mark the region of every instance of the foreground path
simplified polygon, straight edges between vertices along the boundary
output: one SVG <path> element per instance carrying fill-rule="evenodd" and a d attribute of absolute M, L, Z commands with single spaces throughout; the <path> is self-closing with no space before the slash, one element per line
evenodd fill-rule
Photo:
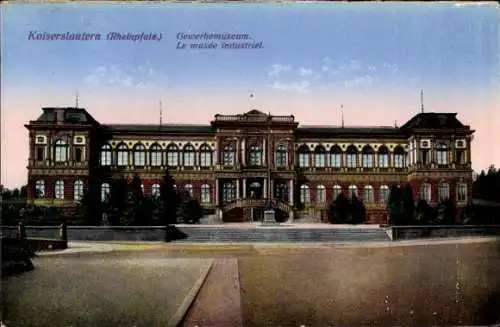
<path fill-rule="evenodd" d="M 204 285 L 193 304 L 182 326 L 187 327 L 206 327 L 210 326 L 219 327 L 242 327 L 240 288 L 238 266 L 237 258 L 215 259 L 210 273 Z"/>

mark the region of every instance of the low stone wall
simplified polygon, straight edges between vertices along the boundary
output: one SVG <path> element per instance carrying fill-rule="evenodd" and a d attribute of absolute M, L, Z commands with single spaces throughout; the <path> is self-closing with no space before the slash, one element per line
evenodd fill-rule
<path fill-rule="evenodd" d="M 226 226 L 222 228 L 212 225 L 176 225 L 170 236 L 174 241 L 189 242 L 315 242 L 379 240 L 389 240 L 383 231 L 377 227 L 369 228 L 317 228 L 313 227 L 303 228 L 265 227 L 261 228 L 237 227 Z M 67 226 L 67 240 L 72 241 L 164 241 L 165 235 L 165 226 L 135 226 L 131 227 L 107 226 Z M 58 226 L 25 226 L 26 238 L 60 239 Z M 3 226 L 2 229 L 4 234 L 16 234 L 16 226 L 9 227 Z"/>
<path fill-rule="evenodd" d="M 458 225 L 454 226 L 438 225 L 433 226 L 395 226 L 389 227 L 392 235 L 392 240 L 396 241 L 399 240 L 407 240 L 425 238 L 458 237 L 479 236 L 500 236 L 500 225 Z"/>

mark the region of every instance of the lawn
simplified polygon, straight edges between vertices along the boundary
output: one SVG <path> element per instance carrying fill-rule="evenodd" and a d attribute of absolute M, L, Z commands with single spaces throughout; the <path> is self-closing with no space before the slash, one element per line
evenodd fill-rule
<path fill-rule="evenodd" d="M 492 299 L 500 290 L 500 253 L 498 244 L 485 243 L 481 244 L 438 245 L 374 248 L 338 247 L 297 250 L 268 250 L 260 255 L 239 257 L 242 315 L 245 326 L 345 326 L 376 325 L 380 326 L 397 325 L 447 325 L 492 323 L 493 316 L 500 303 L 492 304 Z"/>

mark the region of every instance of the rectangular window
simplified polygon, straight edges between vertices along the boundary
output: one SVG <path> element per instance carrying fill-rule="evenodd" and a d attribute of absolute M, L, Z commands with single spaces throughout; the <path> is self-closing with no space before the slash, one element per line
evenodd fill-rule
<path fill-rule="evenodd" d="M 356 161 L 357 154 L 347 154 L 347 167 L 350 168 L 355 168 L 357 163 Z"/>
<path fill-rule="evenodd" d="M 299 167 L 301 167 L 305 168 L 309 167 L 309 154 L 305 153 L 299 153 Z"/>
<path fill-rule="evenodd" d="M 195 153 L 193 152 L 185 152 L 184 155 L 184 161 L 183 163 L 185 167 L 194 167 L 195 165 Z"/>
<path fill-rule="evenodd" d="M 154 151 L 152 152 L 151 153 L 151 166 L 161 166 L 162 162 L 162 153 L 159 151 Z"/>
<path fill-rule="evenodd" d="M 324 168 L 326 165 L 325 160 L 326 162 L 325 154 L 315 154 L 315 167 L 318 168 Z"/>
<path fill-rule="evenodd" d="M 117 162 L 118 166 L 127 166 L 128 164 L 128 152 L 124 151 L 118 151 L 117 156 Z"/>
<path fill-rule="evenodd" d="M 366 168 L 372 168 L 373 166 L 373 155 L 371 154 L 363 154 L 363 167 Z"/>
<path fill-rule="evenodd" d="M 173 167 L 179 166 L 178 165 L 178 153 L 176 152 L 167 152 L 167 165 Z"/>
<path fill-rule="evenodd" d="M 235 153 L 230 151 L 225 151 L 223 154 L 223 162 L 224 166 L 233 166 L 235 163 Z"/>
<path fill-rule="evenodd" d="M 39 161 L 43 161 L 45 156 L 44 157 L 44 152 L 45 152 L 43 147 L 38 147 L 37 149 L 36 156 L 36 160 Z"/>
<path fill-rule="evenodd" d="M 75 149 L 75 161 L 78 162 L 82 162 L 83 160 L 83 150 L 79 147 Z"/>
<path fill-rule="evenodd" d="M 203 167 L 208 167 L 212 166 L 212 153 L 208 152 L 201 152 L 200 155 L 200 166 Z"/>
<path fill-rule="evenodd" d="M 341 154 L 331 154 L 331 167 L 336 168 L 340 168 L 341 166 Z"/>
<path fill-rule="evenodd" d="M 380 154 L 379 157 L 379 167 L 382 168 L 388 168 L 388 155 L 386 154 Z"/>

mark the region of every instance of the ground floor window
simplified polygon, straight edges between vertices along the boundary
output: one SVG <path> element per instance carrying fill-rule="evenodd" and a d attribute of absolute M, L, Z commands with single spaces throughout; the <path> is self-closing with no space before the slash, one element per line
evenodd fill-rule
<path fill-rule="evenodd" d="M 35 184 L 35 198 L 44 198 L 45 196 L 45 184 L 43 180 L 37 180 Z"/>
<path fill-rule="evenodd" d="M 310 190 L 308 185 L 301 185 L 300 190 L 300 201 L 301 203 L 306 204 L 310 203 Z"/>
<path fill-rule="evenodd" d="M 322 203 L 326 202 L 326 187 L 323 185 L 318 185 L 316 191 L 316 202 L 318 203 Z"/>
<path fill-rule="evenodd" d="M 58 180 L 55 184 L 55 198 L 58 199 L 64 199 L 64 181 Z"/>
<path fill-rule="evenodd" d="M 234 200 L 235 198 L 236 193 L 236 189 L 234 184 L 230 182 L 228 182 L 223 184 L 223 192 L 222 196 L 223 202 L 230 202 Z"/>
<path fill-rule="evenodd" d="M 276 185 L 276 195 L 275 193 L 276 198 L 283 202 L 287 203 L 288 201 L 288 187 L 285 183 L 281 183 Z"/>
<path fill-rule="evenodd" d="M 101 186 L 101 200 L 102 202 L 106 202 L 109 200 L 110 192 L 110 185 L 107 183 L 102 183 Z"/>
<path fill-rule="evenodd" d="M 210 193 L 211 192 L 210 185 L 206 184 L 205 184 L 201 186 L 201 202 L 204 203 L 209 203 L 211 202 L 211 198 Z"/>
<path fill-rule="evenodd" d="M 79 180 L 76 180 L 74 186 L 74 199 L 75 201 L 79 201 L 82 200 L 83 196 L 83 182 Z"/>

